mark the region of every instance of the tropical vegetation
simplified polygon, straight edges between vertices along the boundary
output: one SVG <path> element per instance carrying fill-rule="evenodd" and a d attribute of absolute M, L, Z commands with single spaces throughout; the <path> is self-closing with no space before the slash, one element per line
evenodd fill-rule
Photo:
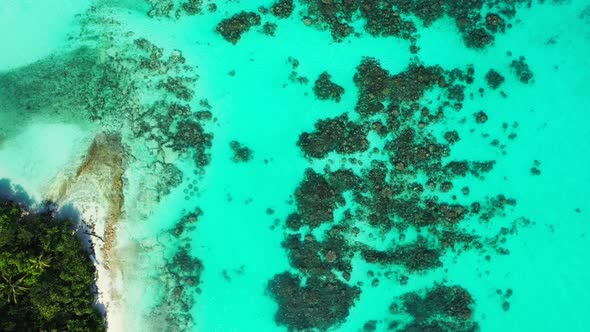
<path fill-rule="evenodd" d="M 105 331 L 104 317 L 95 309 L 95 298 L 92 292 L 95 278 L 95 269 L 79 238 L 74 234 L 72 221 L 56 219 L 50 211 L 34 213 L 23 206 L 10 201 L 0 200 L 0 331 Z"/>

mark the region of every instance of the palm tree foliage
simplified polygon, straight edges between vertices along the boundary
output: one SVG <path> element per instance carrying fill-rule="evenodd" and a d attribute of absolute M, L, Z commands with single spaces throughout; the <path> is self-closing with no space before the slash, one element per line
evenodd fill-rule
<path fill-rule="evenodd" d="M 95 270 L 79 239 L 72 233 L 72 222 L 53 218 L 50 213 L 31 213 L 16 203 L 0 200 L 0 331 L 104 331 L 104 320 L 94 307 L 94 297 L 91 291 L 94 282 Z"/>

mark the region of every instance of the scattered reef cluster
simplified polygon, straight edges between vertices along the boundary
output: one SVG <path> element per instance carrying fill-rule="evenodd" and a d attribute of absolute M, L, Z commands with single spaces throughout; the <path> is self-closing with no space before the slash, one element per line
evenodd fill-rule
<path fill-rule="evenodd" d="M 163 299 L 153 311 L 152 323 L 155 328 L 167 330 L 186 331 L 190 330 L 194 323 L 191 314 L 191 310 L 196 300 L 195 294 L 200 294 L 201 276 L 204 266 L 200 259 L 192 255 L 191 250 L 192 239 L 191 234 L 195 230 L 197 222 L 204 212 L 198 207 L 192 211 L 185 213 L 181 219 L 167 232 L 161 235 L 160 243 L 177 243 L 176 247 L 160 270 L 161 280 L 164 284 L 163 291 L 165 292 Z"/>
<path fill-rule="evenodd" d="M 470 48 L 481 49 L 493 43 L 496 35 L 512 28 L 519 7 L 532 5 L 532 0 L 475 0 L 432 1 L 418 0 L 277 0 L 267 7 L 259 6 L 258 13 L 241 11 L 219 22 L 216 29 L 226 40 L 234 44 L 238 42 L 242 34 L 250 30 L 254 26 L 263 25 L 261 32 L 270 36 L 274 36 L 280 20 L 288 18 L 294 13 L 298 13 L 302 24 L 322 30 L 329 31 L 334 41 L 341 42 L 351 36 L 360 36 L 363 31 L 375 37 L 395 37 L 407 40 L 411 43 L 410 51 L 418 53 L 419 28 L 429 26 L 443 17 L 448 17 L 453 20 L 461 35 L 466 46 Z M 220 5 L 212 2 L 207 4 L 208 11 L 203 10 L 204 5 L 202 0 L 145 0 L 149 5 L 148 16 L 159 17 L 179 18 L 185 15 L 192 15 L 216 12 Z M 362 22 L 362 29 L 359 28 L 358 22 Z M 265 17 L 269 20 L 263 23 Z"/>
<path fill-rule="evenodd" d="M 386 37 L 391 36 L 402 38 L 408 40 L 412 43 L 412 50 L 417 51 L 416 42 L 418 38 L 417 29 L 419 24 L 427 27 L 442 17 L 447 16 L 453 19 L 462 36 L 466 46 L 472 48 L 482 48 L 494 42 L 494 34 L 503 33 L 506 29 L 511 28 L 517 7 L 521 5 L 530 5 L 530 0 L 504 1 L 465 1 L 461 0 L 447 1 L 401 0 L 360 0 L 338 1 L 300 0 L 303 11 L 302 22 L 307 25 L 329 30 L 335 41 L 341 41 L 348 36 L 358 33 L 352 25 L 360 19 L 364 20 L 364 31 L 374 36 Z"/>
<path fill-rule="evenodd" d="M 466 250 L 478 251 L 485 260 L 510 253 L 504 246 L 507 237 L 531 222 L 525 218 L 517 218 L 503 224 L 488 233 L 473 231 L 477 224 L 489 226 L 494 218 L 505 215 L 517 201 L 498 193 L 476 200 L 470 199 L 470 187 L 455 185 L 465 177 L 476 183 L 494 168 L 495 160 L 466 160 L 453 158 L 453 145 L 460 141 L 459 129 L 468 121 L 475 126 L 485 126 L 489 116 L 482 110 L 467 116 L 461 115 L 464 101 L 470 91 L 474 90 L 475 70 L 470 66 L 448 70 L 438 66 L 426 66 L 415 60 L 402 72 L 391 74 L 374 58 L 364 58 L 357 68 L 354 82 L 359 91 L 355 109 L 336 117 L 318 120 L 313 131 L 301 133 L 297 145 L 314 166 L 307 169 L 293 196 L 296 210 L 285 219 L 285 238 L 282 245 L 287 251 L 290 264 L 294 271 L 277 274 L 268 284 L 269 293 L 279 305 L 275 322 L 292 330 L 318 329 L 323 330 L 345 321 L 351 307 L 362 295 L 362 288 L 367 285 L 378 286 L 380 277 L 395 280 L 403 287 L 409 279 L 444 267 L 445 255 L 451 253 L 457 255 Z M 473 331 L 478 328 L 472 314 L 474 301 L 468 291 L 459 285 L 440 283 L 431 289 L 408 293 L 393 303 L 392 316 L 368 324 L 382 324 L 394 331 Z M 364 280 L 352 280 L 355 259 L 360 259 L 374 267 Z M 504 79 L 497 71 L 489 70 L 484 79 L 494 90 Z"/>
<path fill-rule="evenodd" d="M 299 14 L 301 22 L 306 26 L 329 31 L 334 41 L 341 42 L 350 36 L 360 36 L 363 31 L 375 37 L 396 37 L 410 41 L 412 54 L 418 52 L 419 28 L 428 27 L 441 18 L 448 17 L 453 20 L 467 48 L 481 49 L 494 42 L 496 34 L 505 33 L 507 29 L 511 29 L 516 21 L 517 10 L 522 6 L 531 7 L 533 0 L 464 0 L 442 1 L 408 0 L 277 0 L 267 7 L 259 6 L 258 13 L 241 11 L 219 22 L 216 29 L 226 40 L 234 44 L 238 42 L 242 34 L 262 24 L 261 32 L 273 37 L 278 26 L 274 19 L 279 21 L 288 18 L 295 12 Z M 219 5 L 213 2 L 207 4 L 208 11 L 203 10 L 203 0 L 144 0 L 149 6 L 148 16 L 153 17 L 168 17 L 177 19 L 185 15 L 192 15 L 217 12 Z M 359 27 L 358 22 L 362 22 L 362 31 Z M 262 23 L 267 16 L 269 21 Z"/>
<path fill-rule="evenodd" d="M 525 58 L 522 56 L 517 60 L 513 60 L 511 63 L 511 69 L 512 69 L 519 80 L 521 82 L 526 84 L 533 79 L 533 74 L 528 65 Z"/>
<path fill-rule="evenodd" d="M 253 157 L 253 153 L 252 149 L 249 148 L 234 140 L 230 142 L 230 148 L 232 149 L 233 153 L 232 161 L 237 163 L 242 162 L 246 162 L 250 161 Z"/>
<path fill-rule="evenodd" d="M 420 50 L 417 44 L 419 38 L 418 29 L 423 26 L 427 27 L 443 17 L 451 17 L 462 36 L 465 45 L 470 48 L 481 49 L 494 42 L 495 35 L 513 27 L 517 10 L 521 6 L 531 6 L 532 0 L 499 1 L 491 0 L 480 0 L 476 1 L 464 0 L 443 1 L 401 0 L 278 0 L 268 7 L 260 6 L 257 12 L 241 12 L 221 21 L 216 29 L 228 41 L 234 44 L 239 40 L 241 35 L 253 27 L 261 24 L 262 15 L 281 20 L 289 17 L 298 10 L 301 21 L 305 26 L 311 26 L 321 30 L 329 30 L 334 41 L 341 42 L 350 36 L 360 36 L 362 31 L 376 37 L 395 37 L 407 40 L 411 43 L 410 49 L 414 54 Z M 175 3 L 171 0 L 145 0 L 152 4 L 149 16 L 173 16 L 180 17 L 182 11 L 190 15 L 202 12 L 193 8 L 201 8 L 200 1 L 190 1 L 186 3 Z M 278 24 L 269 20 L 263 24 L 263 33 L 273 36 Z M 361 32 L 358 26 L 357 22 L 363 22 Z"/>

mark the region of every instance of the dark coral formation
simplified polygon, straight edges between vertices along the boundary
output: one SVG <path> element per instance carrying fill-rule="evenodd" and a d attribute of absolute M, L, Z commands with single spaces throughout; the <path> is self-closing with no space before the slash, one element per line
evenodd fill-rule
<path fill-rule="evenodd" d="M 203 213 L 198 207 L 192 212 L 188 213 L 181 218 L 174 228 L 169 231 L 166 235 L 170 235 L 179 241 L 178 247 L 162 267 L 162 282 L 164 282 L 166 293 L 158 306 L 153 310 L 152 315 L 156 319 L 155 326 L 160 327 L 158 324 L 163 324 L 162 328 L 177 330 L 190 330 L 193 325 L 193 321 L 190 312 L 195 303 L 195 292 L 200 293 L 201 274 L 204 268 L 201 260 L 195 257 L 191 253 L 191 232 L 193 232 L 198 219 Z"/>
<path fill-rule="evenodd" d="M 253 151 L 249 148 L 243 145 L 237 141 L 231 141 L 230 143 L 230 147 L 233 151 L 233 155 L 232 160 L 237 163 L 240 162 L 246 162 L 250 161 L 253 157 Z"/>
<path fill-rule="evenodd" d="M 260 15 L 253 12 L 243 11 L 221 21 L 216 27 L 216 31 L 221 34 L 224 39 L 233 44 L 236 44 L 244 33 L 250 30 L 253 26 L 257 26 L 261 24 L 261 19 Z"/>
<path fill-rule="evenodd" d="M 303 221 L 308 225 L 313 228 L 318 226 L 322 223 L 332 220 L 333 216 L 333 212 L 336 207 L 336 202 L 338 199 L 338 192 L 328 183 L 324 177 L 310 169 L 308 169 L 305 174 L 305 178 L 296 190 L 295 194 L 297 207 Z"/>
<path fill-rule="evenodd" d="M 511 68 L 515 74 L 519 81 L 525 84 L 529 83 L 533 78 L 533 73 L 526 62 L 526 61 L 525 57 L 521 56 L 518 60 L 513 60 L 510 65 Z"/>
<path fill-rule="evenodd" d="M 447 142 L 451 144 L 453 144 L 459 141 L 460 139 L 458 132 L 455 130 L 451 131 L 449 131 L 444 134 L 444 137 Z"/>
<path fill-rule="evenodd" d="M 273 4 L 270 9 L 271 13 L 278 18 L 288 18 L 292 13 L 294 9 L 294 5 L 293 0 L 279 0 Z"/>
<path fill-rule="evenodd" d="M 453 18 L 463 37 L 466 46 L 474 48 L 482 48 L 494 41 L 494 34 L 503 32 L 512 25 L 506 22 L 513 19 L 517 8 L 527 0 L 505 1 L 473 1 L 463 0 L 447 1 L 403 0 L 365 0 L 331 1 L 301 0 L 305 8 L 303 22 L 307 25 L 315 25 L 322 29 L 329 29 L 334 40 L 341 41 L 347 36 L 360 32 L 354 30 L 353 26 L 356 20 L 361 19 L 365 21 L 364 30 L 375 36 L 394 36 L 416 42 L 416 28 L 413 17 L 417 17 L 424 26 L 428 26 L 440 18 L 446 15 Z"/>
<path fill-rule="evenodd" d="M 341 154 L 348 154 L 365 151 L 369 148 L 369 143 L 366 137 L 368 132 L 364 127 L 349 120 L 347 114 L 332 119 L 320 120 L 315 125 L 316 131 L 309 133 L 305 132 L 300 135 L 297 145 L 302 149 L 307 156 L 315 158 L 322 158 L 328 155 L 328 153 L 335 151 Z"/>
<path fill-rule="evenodd" d="M 265 35 L 271 36 L 275 36 L 276 30 L 278 26 L 277 24 L 269 22 L 267 22 L 263 24 L 262 31 Z"/>
<path fill-rule="evenodd" d="M 345 2 L 337 1 L 316 1 L 311 0 L 307 1 L 302 1 L 306 11 L 303 20 L 306 25 L 316 24 L 320 29 L 329 29 L 334 40 L 341 41 L 346 37 L 355 31 L 351 25 L 353 19 L 353 15 L 357 13 L 359 8 L 359 1 L 349 1 Z"/>
<path fill-rule="evenodd" d="M 374 36 L 383 36 L 381 37 L 393 36 L 411 40 L 415 39 L 414 34 L 418 31 L 412 21 L 402 18 L 399 14 L 386 4 L 379 3 L 379 1 L 365 1 L 361 4 L 360 9 L 361 15 L 366 19 L 366 23 L 364 27 L 367 32 Z"/>
<path fill-rule="evenodd" d="M 337 84 L 331 81 L 331 76 L 327 72 L 323 72 L 318 78 L 315 82 L 313 90 L 318 99 L 323 100 L 333 100 L 339 102 L 343 93 L 344 93 L 344 88 Z"/>
<path fill-rule="evenodd" d="M 157 88 L 163 89 L 177 97 L 179 99 L 185 101 L 190 101 L 193 97 L 192 93 L 192 89 L 189 87 L 194 83 L 195 79 L 191 78 L 175 77 L 168 77 L 161 80 L 157 86 Z"/>
<path fill-rule="evenodd" d="M 505 20 L 499 15 L 494 13 L 490 13 L 486 15 L 485 22 L 486 29 L 493 33 L 495 33 L 499 31 L 501 32 L 505 32 L 506 26 Z"/>
<path fill-rule="evenodd" d="M 268 289 L 271 295 L 279 305 L 279 309 L 274 318 L 278 324 L 288 326 L 290 331 L 299 331 L 314 328 L 324 330 L 344 320 L 348 315 L 349 309 L 360 294 L 359 288 L 349 286 L 345 283 L 335 279 L 329 280 L 323 280 L 316 277 L 307 278 L 304 285 L 301 277 L 286 272 L 276 275 L 268 284 Z"/>
<path fill-rule="evenodd" d="M 381 251 L 368 248 L 363 248 L 361 251 L 363 259 L 367 262 L 372 263 L 376 263 L 384 265 L 388 265 L 398 264 L 405 267 L 409 271 L 421 271 L 436 268 L 442 265 L 440 258 L 441 257 L 443 248 L 437 247 L 430 248 L 426 240 L 422 238 L 417 240 L 416 243 L 400 246 L 394 250 L 388 251 Z"/>
<path fill-rule="evenodd" d="M 201 13 L 202 7 L 202 0 L 187 0 L 186 2 L 182 3 L 182 9 L 189 15 L 195 15 Z"/>
<path fill-rule="evenodd" d="M 474 116 L 477 124 L 482 124 L 488 121 L 488 116 L 485 112 L 481 111 L 478 112 L 474 114 Z"/>
<path fill-rule="evenodd" d="M 444 76 L 442 68 L 435 66 L 431 66 L 427 67 L 417 63 L 413 63 L 403 72 L 396 75 L 391 75 L 387 70 L 383 69 L 375 59 L 369 58 L 365 58 L 357 68 L 357 72 L 354 77 L 354 82 L 359 87 L 360 94 L 355 111 L 365 117 L 374 115 L 378 113 L 400 112 L 396 109 L 401 102 L 414 102 L 421 98 L 425 91 L 437 85 L 443 87 L 450 84 L 446 80 L 455 78 L 450 73 L 448 79 Z M 390 102 L 389 110 L 385 110 L 385 102 Z M 462 73 L 460 79 L 464 80 Z"/>
<path fill-rule="evenodd" d="M 500 73 L 493 69 L 490 69 L 486 75 L 485 78 L 489 87 L 493 89 L 497 89 L 504 81 L 505 79 Z"/>
<path fill-rule="evenodd" d="M 201 168 L 208 165 L 210 158 L 207 149 L 211 147 L 212 135 L 205 132 L 201 124 L 193 120 L 182 120 L 176 124 L 176 130 L 169 132 L 174 139 L 174 140 L 170 146 L 172 149 L 180 152 L 184 152 L 193 149 L 194 153 L 193 158 L 195 162 L 195 165 Z"/>
<path fill-rule="evenodd" d="M 409 36 L 416 29 L 411 22 L 403 20 L 389 7 L 382 5 L 381 1 L 348 1 L 344 2 L 336 1 L 302 1 L 306 7 L 306 14 L 304 18 L 304 23 L 309 24 L 314 24 L 323 29 L 328 28 L 331 32 L 333 39 L 337 41 L 341 41 L 346 37 L 354 33 L 353 23 L 358 15 L 366 20 L 365 29 L 369 32 L 376 36 L 382 35 L 387 36 Z M 409 27 L 409 32 L 403 29 Z"/>
<path fill-rule="evenodd" d="M 174 10 L 176 5 L 173 0 L 146 0 L 151 7 L 147 14 L 151 17 L 160 17 L 164 16 L 169 18 L 173 12 L 176 13 Z"/>
<path fill-rule="evenodd" d="M 482 28 L 476 28 L 470 29 L 465 31 L 463 37 L 466 46 L 473 48 L 483 48 L 494 41 L 494 36 L 487 31 L 486 29 Z"/>
<path fill-rule="evenodd" d="M 416 293 L 410 293 L 406 294 L 401 297 L 401 305 L 397 303 L 392 304 L 392 308 L 396 308 L 409 315 L 413 319 L 409 322 L 404 324 L 398 331 L 406 332 L 421 331 L 442 331 L 473 332 L 478 331 L 478 324 L 473 321 L 473 312 L 472 307 L 474 303 L 473 299 L 467 290 L 459 286 L 453 286 L 435 285 L 432 289 L 427 289 L 423 295 Z"/>
<path fill-rule="evenodd" d="M 203 211 L 197 207 L 194 211 L 187 214 L 182 217 L 171 232 L 175 237 L 179 238 L 185 235 L 194 230 L 195 226 L 199 219 L 203 215 Z"/>
<path fill-rule="evenodd" d="M 196 79 L 193 75 L 172 75 L 176 72 L 183 73 L 187 63 L 179 51 L 174 51 L 167 59 L 163 57 L 163 50 L 154 45 L 145 39 L 140 38 L 133 41 L 139 54 L 139 62 L 140 72 L 151 73 L 157 77 L 156 73 L 164 71 L 172 74 L 158 79 L 156 88 L 161 90 L 167 96 L 173 96 L 158 100 L 144 108 L 142 115 L 132 122 L 133 133 L 149 142 L 162 148 L 167 148 L 184 156 L 192 158 L 196 166 L 201 169 L 208 165 L 210 158 L 208 150 L 211 146 L 213 136 L 205 131 L 203 125 L 206 118 L 198 119 L 194 117 L 191 105 L 195 93 L 193 89 Z"/>
<path fill-rule="evenodd" d="M 306 235 L 302 240 L 299 234 L 289 235 L 282 243 L 283 248 L 287 249 L 289 254 L 288 257 L 291 265 L 305 275 L 318 276 L 326 276 L 331 278 L 333 271 L 338 271 L 344 275 L 352 273 L 352 267 L 350 260 L 353 254 L 348 245 L 347 240 L 343 237 L 338 228 L 333 228 L 323 240 L 319 241 L 311 235 Z"/>

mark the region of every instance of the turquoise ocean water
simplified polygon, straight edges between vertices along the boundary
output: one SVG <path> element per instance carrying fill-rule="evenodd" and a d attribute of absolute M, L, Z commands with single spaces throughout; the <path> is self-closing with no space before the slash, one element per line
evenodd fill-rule
<path fill-rule="evenodd" d="M 156 200 L 148 193 L 159 174 L 136 160 L 149 159 L 150 145 L 127 138 L 127 124 L 117 127 L 133 154 L 124 175 L 125 206 L 117 227 L 116 253 L 123 285 L 120 297 L 128 331 L 288 331 L 289 327 L 274 320 L 279 306 L 267 288 L 269 281 L 282 272 L 300 273 L 289 261 L 288 251 L 280 245 L 291 232 L 284 225 L 288 216 L 297 209 L 295 193 L 309 167 L 321 173 L 326 165 L 338 170 L 342 157 L 333 153 L 325 160 L 306 158 L 297 144 L 300 133 L 313 131 L 315 122 L 348 113 L 355 122 L 360 117 L 353 112 L 360 92 L 353 79 L 364 56 L 375 58 L 391 75 L 404 71 L 416 56 L 423 65 L 474 70 L 474 82 L 466 87 L 462 110 L 445 113 L 445 120 L 427 127 L 436 137 L 455 129 L 462 139 L 453 145 L 448 160 L 495 160 L 494 168 L 481 179 L 470 176 L 453 180 L 453 191 L 439 196 L 449 202 L 453 193 L 461 204 L 502 194 L 517 201 L 485 223 L 467 218 L 461 224 L 472 234 L 494 234 L 502 227 L 519 226 L 500 242 L 509 254 L 492 253 L 488 259 L 478 250 L 446 250 L 440 257 L 441 267 L 411 273 L 400 267 L 367 263 L 355 248 L 349 284 L 361 290 L 346 316 L 326 329 L 333 331 L 369 331 L 374 319 L 376 331 L 386 331 L 396 316 L 389 306 L 408 292 L 422 292 L 438 284 L 462 286 L 473 298 L 471 319 L 481 331 L 590 331 L 590 171 L 590 2 L 582 0 L 519 4 L 512 28 L 495 35 L 495 42 L 482 49 L 467 48 L 453 20 L 443 16 L 427 28 L 418 23 L 417 54 L 410 53 L 410 41 L 395 37 L 373 37 L 365 32 L 336 43 L 328 32 L 302 24 L 304 4 L 297 2 L 292 16 L 283 20 L 264 14 L 262 20 L 278 23 L 274 38 L 260 32 L 260 25 L 243 34 L 237 44 L 226 42 L 214 28 L 223 19 L 241 11 L 258 12 L 260 6 L 269 7 L 274 1 L 230 1 L 217 3 L 217 11 L 194 16 L 148 17 L 149 5 L 141 1 L 5 0 L 0 2 L 0 84 L 18 84 L 2 75 L 16 72 L 41 60 L 59 61 L 59 55 L 101 39 L 93 36 L 112 32 L 115 39 L 104 51 L 103 59 L 141 37 L 160 47 L 166 55 L 179 49 L 198 79 L 190 83 L 195 95 L 188 103 L 195 112 L 209 108 L 199 101 L 206 99 L 213 119 L 202 123 L 206 131 L 212 133 L 209 164 L 197 171 L 190 158 L 170 158 L 183 173 L 182 181 Z M 107 117 L 80 120 L 71 109 L 64 115 L 48 107 L 31 113 L 11 107 L 19 96 L 0 94 L 0 128 L 0 176 L 20 185 L 40 201 L 46 198 L 67 170 L 78 166 L 97 132 L 110 130 Z M 398 236 L 366 228 L 366 220 L 353 218 L 352 224 L 362 230 L 350 243 L 368 243 L 383 251 Z M 189 255 L 201 261 L 193 271 L 198 277 L 196 284 L 172 277 L 179 248 L 188 244 Z M 345 91 L 339 103 L 314 96 L 314 81 L 325 70 Z M 518 80 L 509 63 L 523 55 L 534 76 L 526 85 Z M 179 237 L 172 235 L 179 220 L 198 207 L 203 214 Z M 234 163 L 230 142 L 235 140 L 252 150 L 252 160 Z M 493 67 L 506 78 L 498 90 L 489 89 L 484 76 Z M 146 83 L 140 99 L 150 100 L 155 83 Z M 489 118 L 484 124 L 476 123 L 473 114 L 483 109 Z M 357 154 L 366 166 L 380 155 Z M 310 81 L 305 85 L 289 78 L 293 71 Z M 373 131 L 368 140 L 380 149 L 383 143 Z M 432 89 L 422 98 L 436 100 L 437 89 Z M 298 304 L 303 307 L 315 305 L 310 298 Z M 471 189 L 467 198 L 459 190 L 466 185 Z M 372 284 L 368 273 L 379 277 L 379 284 Z M 49 74 L 43 82 L 62 82 Z M 295 69 L 289 59 L 299 60 Z M 407 282 L 400 282 L 400 276 L 408 276 Z M 148 82 L 150 76 L 135 78 Z M 409 230 L 408 239 L 417 236 Z"/>

